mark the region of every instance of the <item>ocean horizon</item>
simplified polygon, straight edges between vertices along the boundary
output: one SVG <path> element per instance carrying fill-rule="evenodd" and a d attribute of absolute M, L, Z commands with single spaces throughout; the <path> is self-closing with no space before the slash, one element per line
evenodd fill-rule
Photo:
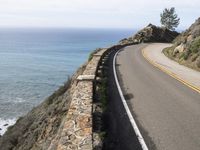
<path fill-rule="evenodd" d="M 52 94 L 57 89 L 67 80 L 68 76 L 70 76 L 85 62 L 86 62 L 90 53 L 97 48 L 108 47 L 116 43 L 120 40 L 134 34 L 137 30 L 125 29 L 76 29 L 72 28 L 64 29 L 66 28 L 59 29 L 55 28 L 51 29 L 35 28 L 0 28 L 0 136 L 5 132 L 7 127 L 15 122 L 17 118 L 24 115 L 34 107 L 41 103 L 46 98 Z"/>

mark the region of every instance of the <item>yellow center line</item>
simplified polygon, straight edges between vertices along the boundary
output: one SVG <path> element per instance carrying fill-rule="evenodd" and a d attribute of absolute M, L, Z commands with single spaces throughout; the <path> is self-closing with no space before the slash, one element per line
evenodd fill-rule
<path fill-rule="evenodd" d="M 190 82 L 183 79 L 176 74 L 168 70 L 162 66 L 156 63 L 149 58 L 146 53 L 144 49 L 142 49 L 142 54 L 145 59 L 151 64 L 155 67 L 159 69 L 165 73 L 169 75 L 175 79 L 179 81 L 185 85 L 189 87 L 199 93 L 200 93 L 200 88 L 191 84 Z"/>

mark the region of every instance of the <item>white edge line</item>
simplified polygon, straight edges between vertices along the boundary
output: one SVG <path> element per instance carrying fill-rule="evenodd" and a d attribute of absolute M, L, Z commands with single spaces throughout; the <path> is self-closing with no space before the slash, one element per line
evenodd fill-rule
<path fill-rule="evenodd" d="M 128 106 L 128 104 L 127 104 L 122 92 L 121 88 L 119 84 L 118 78 L 116 72 L 116 57 L 121 50 L 119 50 L 115 55 L 113 61 L 113 69 L 114 73 L 115 81 L 116 82 L 119 93 L 124 106 L 127 114 L 128 114 L 129 119 L 133 128 L 140 143 L 143 150 L 148 150 L 148 148 L 144 140 L 144 138 L 143 138 L 137 125 L 136 122 L 133 117 Z"/>

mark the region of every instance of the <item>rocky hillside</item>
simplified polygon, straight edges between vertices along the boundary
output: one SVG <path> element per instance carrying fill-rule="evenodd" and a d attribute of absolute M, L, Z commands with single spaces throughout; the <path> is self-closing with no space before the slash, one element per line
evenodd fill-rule
<path fill-rule="evenodd" d="M 165 55 L 181 64 L 185 65 L 189 67 L 200 71 L 200 18 L 198 18 L 195 22 L 195 23 L 191 25 L 189 29 L 188 29 L 177 37 L 174 41 L 174 43 L 172 47 L 168 48 L 163 51 Z"/>
<path fill-rule="evenodd" d="M 84 67 L 81 67 L 75 74 L 71 79 L 70 79 L 61 87 L 42 103 L 31 111 L 26 115 L 22 117 L 17 120 L 16 124 L 8 128 L 7 132 L 0 138 L 0 150 L 47 150 L 50 146 L 51 142 L 55 139 L 59 132 L 63 127 L 63 122 L 68 111 L 70 103 L 72 98 L 71 97 L 73 92 L 76 85 L 75 79 L 76 79 L 78 75 L 82 74 Z"/>
<path fill-rule="evenodd" d="M 122 40 L 120 42 L 121 44 L 128 43 L 134 43 L 151 42 L 171 42 L 180 34 L 175 31 L 171 31 L 165 28 L 154 26 L 156 25 L 149 24 L 149 25 L 138 32 L 133 36 Z"/>

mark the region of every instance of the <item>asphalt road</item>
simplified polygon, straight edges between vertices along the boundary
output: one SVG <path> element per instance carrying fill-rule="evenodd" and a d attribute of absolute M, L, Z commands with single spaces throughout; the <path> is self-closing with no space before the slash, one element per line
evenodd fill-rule
<path fill-rule="evenodd" d="M 124 95 L 135 119 L 144 138 L 146 143 L 150 149 L 167 150 L 200 150 L 200 94 L 186 86 L 180 82 L 161 71 L 153 66 L 142 56 L 141 49 L 148 45 L 141 44 L 127 47 L 122 50 L 118 55 L 116 60 L 117 72 Z"/>
<path fill-rule="evenodd" d="M 140 144 L 133 128 L 131 124 L 119 94 L 115 80 L 114 76 L 113 67 L 113 61 L 116 51 L 113 51 L 109 56 L 109 58 L 105 65 L 105 70 L 109 71 L 105 74 L 107 74 L 108 81 L 107 83 L 108 89 L 108 102 L 104 118 L 105 128 L 107 135 L 105 139 L 104 140 L 104 146 L 103 150 L 142 150 Z"/>

